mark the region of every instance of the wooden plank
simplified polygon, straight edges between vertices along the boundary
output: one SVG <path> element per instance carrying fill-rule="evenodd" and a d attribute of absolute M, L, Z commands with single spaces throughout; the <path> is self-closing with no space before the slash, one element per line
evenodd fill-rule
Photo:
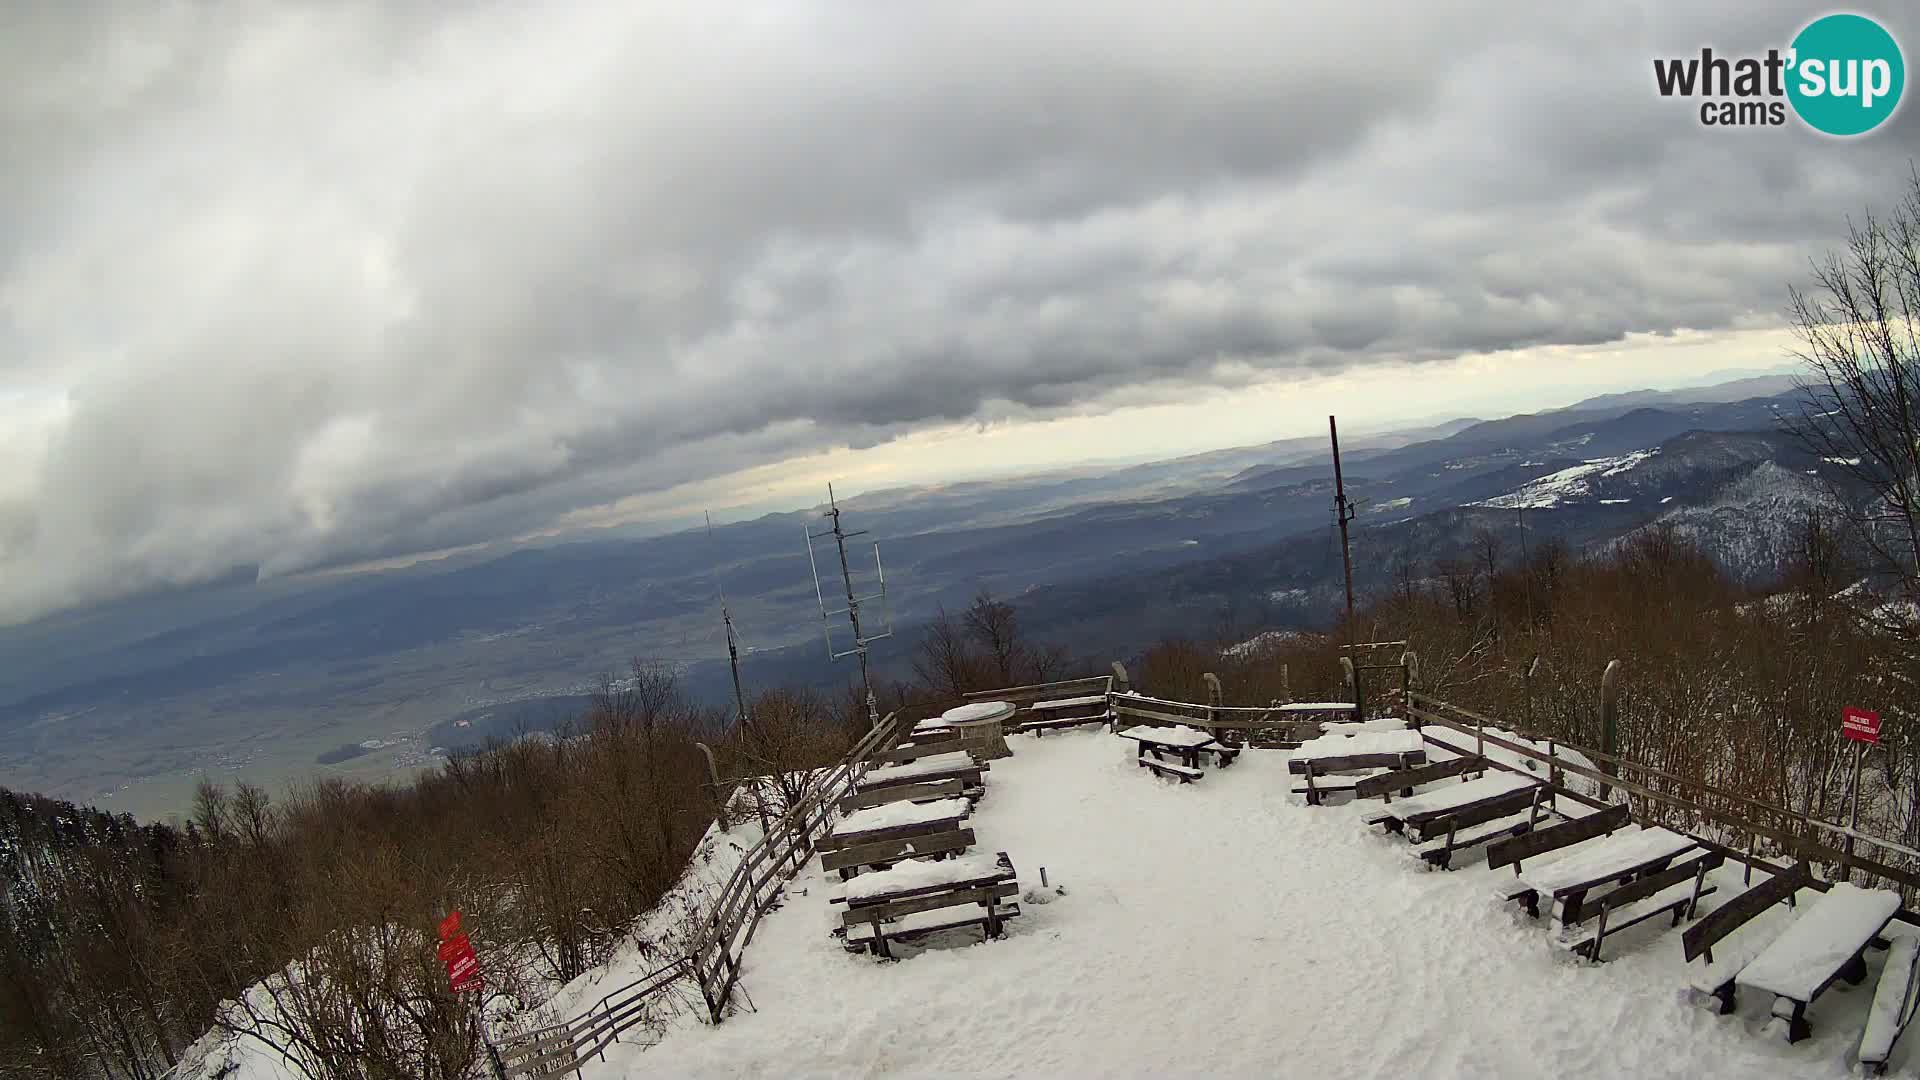
<path fill-rule="evenodd" d="M 1489 870 L 1512 864 L 1518 873 L 1523 860 L 1576 844 L 1623 828 L 1630 823 L 1630 810 L 1625 804 L 1619 804 L 1602 811 L 1549 828 L 1537 830 L 1490 845 L 1486 851 Z"/>
<path fill-rule="evenodd" d="M 1775 904 L 1787 900 L 1800 888 L 1810 886 L 1813 880 L 1810 865 L 1800 861 L 1790 869 L 1750 889 L 1717 909 L 1688 929 L 1683 936 L 1683 958 L 1689 962 L 1706 952 L 1715 944 L 1752 919 Z"/>
<path fill-rule="evenodd" d="M 857 845 L 822 854 L 822 870 L 833 871 L 909 858 L 966 850 L 975 843 L 975 834 L 971 828 L 961 828 L 949 832 L 921 837 Z"/>
<path fill-rule="evenodd" d="M 957 779 L 966 787 L 977 788 L 983 786 L 982 773 L 988 769 L 983 763 L 977 763 L 967 766 L 958 766 L 918 775 L 879 779 L 878 783 L 864 777 L 856 786 L 855 790 L 862 793 Z"/>
<path fill-rule="evenodd" d="M 1483 758 L 1467 756 L 1365 778 L 1354 788 L 1358 798 L 1380 797 L 1402 789 L 1471 772 L 1484 770 L 1487 766 Z"/>
<path fill-rule="evenodd" d="M 888 935 L 889 939 L 904 939 L 972 925 L 985 924 L 989 918 L 984 906 L 979 914 L 956 918 L 929 926 L 922 926 Z M 874 939 L 875 931 L 879 924 L 862 924 L 846 930 L 846 940 L 849 951 L 863 951 Z M 1006 919 L 1020 916 L 1021 912 L 1018 903 L 1003 903 L 994 905 L 993 916 L 1003 924 Z"/>
<path fill-rule="evenodd" d="M 988 886 L 945 892 L 884 903 L 850 908 L 842 916 L 842 924 L 848 928 L 860 923 L 874 923 L 926 911 L 971 904 L 991 905 L 1001 898 L 1018 894 L 1019 888 L 1017 881 L 1007 881 Z"/>
<path fill-rule="evenodd" d="M 945 797 L 955 797 L 962 794 L 963 781 L 957 777 L 933 782 L 911 783 L 863 790 L 841 798 L 839 805 L 840 812 L 845 813 L 870 807 L 904 801 L 922 801 Z"/>
<path fill-rule="evenodd" d="M 1308 759 L 1296 758 L 1289 761 L 1289 772 L 1295 775 L 1305 775 L 1307 761 L 1312 761 L 1317 774 L 1323 774 L 1369 768 L 1383 768 L 1405 770 L 1424 764 L 1427 760 L 1424 749 L 1404 752 L 1360 754 L 1325 756 Z"/>

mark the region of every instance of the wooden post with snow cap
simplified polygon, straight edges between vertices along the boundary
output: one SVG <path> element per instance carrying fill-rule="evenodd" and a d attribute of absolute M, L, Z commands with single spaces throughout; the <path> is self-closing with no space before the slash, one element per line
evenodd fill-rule
<path fill-rule="evenodd" d="M 1618 775 L 1617 767 L 1612 760 L 1617 754 L 1617 720 L 1620 660 L 1611 658 L 1604 669 L 1601 688 L 1601 735 L 1602 751 L 1608 758 L 1600 764 L 1601 771 L 1610 777 Z M 1609 801 L 1612 786 L 1602 781 L 1598 797 L 1603 802 Z"/>
<path fill-rule="evenodd" d="M 1401 689 L 1401 711 L 1408 719 L 1411 725 L 1417 730 L 1417 722 L 1411 719 L 1411 698 L 1413 687 L 1418 675 L 1418 656 L 1414 650 L 1404 649 L 1400 658 L 1400 665 L 1402 678 Z"/>
<path fill-rule="evenodd" d="M 1282 662 L 1280 666 L 1280 688 L 1279 703 L 1284 704 L 1291 703 L 1290 679 L 1289 664 Z"/>
<path fill-rule="evenodd" d="M 1354 706 L 1353 720 L 1358 721 L 1364 719 L 1363 703 L 1360 698 L 1360 692 L 1358 672 L 1351 657 L 1343 655 L 1339 658 L 1349 693 Z"/>
<path fill-rule="evenodd" d="M 709 791 L 716 807 L 715 816 L 723 829 L 727 827 L 726 817 L 725 796 L 722 790 L 715 757 L 711 749 L 704 742 L 697 742 L 693 744 L 703 753 L 709 776 Z"/>
<path fill-rule="evenodd" d="M 1120 661 L 1115 661 L 1111 664 L 1113 675 L 1115 692 L 1126 693 L 1130 692 L 1130 682 L 1127 670 Z"/>

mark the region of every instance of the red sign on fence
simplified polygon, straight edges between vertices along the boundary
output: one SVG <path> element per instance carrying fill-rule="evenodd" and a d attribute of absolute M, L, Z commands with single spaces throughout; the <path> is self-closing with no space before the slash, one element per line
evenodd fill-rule
<path fill-rule="evenodd" d="M 1881 721 L 1878 713 L 1862 709 L 1848 707 L 1843 710 L 1842 732 L 1845 737 L 1854 741 L 1877 744 L 1879 738 Z"/>
<path fill-rule="evenodd" d="M 439 924 L 441 943 L 438 949 L 438 957 L 447 964 L 451 988 L 456 992 L 481 988 L 482 982 L 477 956 L 467 935 L 459 931 L 462 923 L 461 913 L 456 910 Z"/>

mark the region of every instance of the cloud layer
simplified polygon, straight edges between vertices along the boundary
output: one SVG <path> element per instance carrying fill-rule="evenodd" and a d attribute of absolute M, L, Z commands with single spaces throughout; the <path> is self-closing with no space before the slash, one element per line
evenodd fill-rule
<path fill-rule="evenodd" d="M 939 422 L 1176 397 L 1197 385 L 1686 327 L 1717 329 L 1778 311 L 1809 256 L 1838 236 L 1841 215 L 1894 197 L 1920 140 L 1920 112 L 1906 107 L 1888 131 L 1845 144 L 1789 128 L 1714 132 L 1652 90 L 1651 57 L 1782 44 L 1809 12 L 1729 4 L 1724 12 L 1541 12 L 1535 4 L 1419 5 L 1389 20 L 1367 5 L 958 5 L 776 5 L 328 5 L 217 11 L 186 5 L 47 5 L 0 41 L 0 615 L 6 620 L 257 565 L 269 573 L 508 536 L 582 508 L 838 444 L 868 445 Z M 1920 48 L 1920 23 L 1893 31 Z"/>

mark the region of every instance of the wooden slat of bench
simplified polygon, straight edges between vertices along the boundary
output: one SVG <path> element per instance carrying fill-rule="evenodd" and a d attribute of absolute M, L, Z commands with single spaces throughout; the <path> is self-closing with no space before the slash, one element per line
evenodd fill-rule
<path fill-rule="evenodd" d="M 909 783 L 868 789 L 843 797 L 838 804 L 842 814 L 870 807 L 904 801 L 917 801 L 960 796 L 963 790 L 963 780 L 956 776 L 952 778 L 928 782 Z"/>
<path fill-rule="evenodd" d="M 1484 771 L 1488 766 L 1483 758 L 1467 756 L 1407 769 L 1390 772 L 1366 778 L 1355 787 L 1356 798 L 1366 798 L 1389 796 L 1391 792 L 1475 771 Z"/>
<path fill-rule="evenodd" d="M 1423 860 L 1445 869 L 1452 869 L 1451 859 L 1454 853 L 1469 849 L 1504 837 L 1522 835 L 1550 818 L 1551 811 L 1543 810 L 1536 814 L 1512 814 L 1458 829 L 1450 838 L 1445 834 L 1423 841 L 1413 846 Z"/>
<path fill-rule="evenodd" d="M 1791 868 L 1750 889 L 1717 909 L 1688 929 L 1683 936 L 1683 958 L 1689 962 L 1705 953 L 1711 961 L 1710 952 L 1712 945 L 1775 904 L 1790 899 L 1798 889 L 1813 885 L 1810 865 L 1802 860 Z"/>
<path fill-rule="evenodd" d="M 1516 874 L 1520 872 L 1522 860 L 1576 844 L 1624 828 L 1630 821 L 1630 809 L 1622 804 L 1549 828 L 1536 830 L 1492 845 L 1487 850 L 1488 867 L 1493 870 L 1506 865 L 1514 866 Z"/>
<path fill-rule="evenodd" d="M 971 828 L 962 828 L 947 832 L 918 837 L 850 846 L 840 850 L 822 853 L 822 870 L 833 871 L 909 858 L 966 850 L 975 843 L 975 834 Z"/>
<path fill-rule="evenodd" d="M 842 914 L 842 924 L 849 928 L 861 923 L 874 923 L 920 912 L 971 904 L 991 904 L 1003 897 L 1015 895 L 1019 890 L 1018 882 L 1009 881 L 983 887 L 950 891 L 884 903 L 851 908 Z"/>
<path fill-rule="evenodd" d="M 847 834 L 830 834 L 819 841 L 816 846 L 820 851 L 840 850 L 845 848 L 932 835 L 957 829 L 966 817 L 965 812 L 956 816 L 868 830 Z"/>

